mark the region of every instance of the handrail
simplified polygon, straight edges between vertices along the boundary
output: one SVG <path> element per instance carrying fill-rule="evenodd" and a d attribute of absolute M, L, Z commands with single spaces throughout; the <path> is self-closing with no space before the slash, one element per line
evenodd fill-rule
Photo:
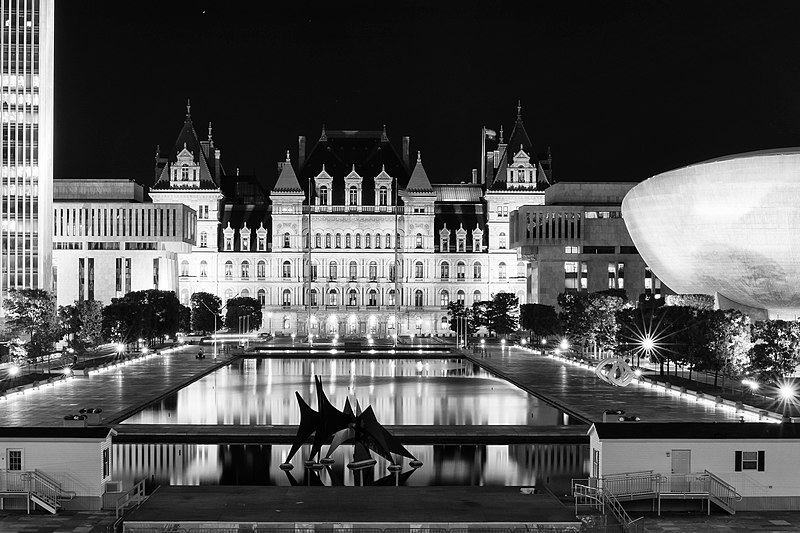
<path fill-rule="evenodd" d="M 742 501 L 742 495 L 738 493 L 735 487 L 731 485 L 722 479 L 711 472 L 705 469 L 704 473 L 709 476 L 710 480 L 712 480 L 715 484 L 720 485 L 724 488 L 736 495 L 736 501 Z"/>
<path fill-rule="evenodd" d="M 36 477 L 39 478 L 40 482 L 44 484 L 48 484 L 57 492 L 59 499 L 73 499 L 76 495 L 76 491 L 67 491 L 62 488 L 62 484 L 39 470 L 35 469 L 33 472 Z"/>
<path fill-rule="evenodd" d="M 143 479 L 137 483 L 128 491 L 121 496 L 117 501 L 115 506 L 116 508 L 115 515 L 118 519 L 132 501 L 134 506 L 142 503 L 146 499 L 145 490 L 145 479 Z"/>
<path fill-rule="evenodd" d="M 631 531 L 630 526 L 642 519 L 632 520 L 624 508 L 611 491 L 604 487 L 592 487 L 587 485 L 577 484 L 573 484 L 573 496 L 575 497 L 576 513 L 578 505 L 590 505 L 605 512 L 606 506 L 610 509 L 612 514 L 622 526 L 625 531 Z M 633 527 L 638 530 L 641 523 Z"/>

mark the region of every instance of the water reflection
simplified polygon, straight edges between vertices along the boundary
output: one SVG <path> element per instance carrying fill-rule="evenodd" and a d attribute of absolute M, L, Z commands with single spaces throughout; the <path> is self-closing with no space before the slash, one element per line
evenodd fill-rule
<path fill-rule="evenodd" d="M 327 395 L 333 404 L 342 409 L 348 393 L 354 393 L 363 407 L 372 406 L 379 421 L 385 425 L 559 425 L 574 423 L 564 413 L 468 361 L 460 359 L 258 359 L 237 360 L 127 419 L 124 423 L 147 424 L 267 425 L 295 425 L 299 423 L 299 412 L 293 392 L 297 391 L 313 406 L 317 406 L 313 375 L 320 375 Z"/>
<path fill-rule="evenodd" d="M 588 445 L 540 444 L 536 445 L 464 445 L 408 446 L 409 450 L 425 464 L 415 471 L 404 464 L 399 484 L 414 486 L 468 485 L 477 486 L 547 486 L 557 494 L 569 492 L 570 479 L 588 477 Z M 126 488 L 145 478 L 157 485 L 290 485 L 293 481 L 278 467 L 289 452 L 290 445 L 204 445 L 182 444 L 114 444 L 112 479 L 123 481 Z M 345 466 L 352 458 L 352 447 L 341 447 L 334 454 L 335 463 L 319 475 L 318 481 L 325 485 L 365 485 L 378 483 L 395 484 L 395 480 L 387 469 L 388 463 L 380 457 L 376 465 L 364 472 L 363 478 Z M 307 445 L 293 460 L 295 467 L 291 474 L 297 484 L 313 484 L 317 481 L 307 476 L 303 464 L 310 450 Z"/>

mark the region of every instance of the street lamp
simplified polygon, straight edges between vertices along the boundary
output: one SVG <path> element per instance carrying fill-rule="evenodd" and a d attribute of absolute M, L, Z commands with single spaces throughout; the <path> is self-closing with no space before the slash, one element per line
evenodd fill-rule
<path fill-rule="evenodd" d="M 294 346 L 295 340 L 296 333 L 295 335 L 294 331 L 291 335 L 292 342 L 292 346 Z"/>
<path fill-rule="evenodd" d="M 559 344 L 559 348 L 563 351 L 565 351 L 569 350 L 570 346 L 569 342 L 566 338 L 562 338 L 562 339 Z"/>
<path fill-rule="evenodd" d="M 796 391 L 793 385 L 789 382 L 785 382 L 779 386 L 779 392 L 781 399 L 783 403 L 783 410 L 782 423 L 791 423 L 791 417 L 787 414 L 788 408 L 789 403 L 793 401 L 796 395 Z"/>

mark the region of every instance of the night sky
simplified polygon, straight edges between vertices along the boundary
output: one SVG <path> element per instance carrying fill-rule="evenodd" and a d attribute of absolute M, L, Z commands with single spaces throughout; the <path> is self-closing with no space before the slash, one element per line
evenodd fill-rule
<path fill-rule="evenodd" d="M 720 1 L 520 2 L 310 2 L 164 1 L 111 2 L 59 0 L 56 10 L 56 93 L 55 176 L 151 179 L 155 147 L 170 148 L 183 124 L 186 98 L 191 98 L 193 121 L 203 139 L 209 119 L 227 172 L 255 173 L 269 182 L 288 148 L 296 158 L 298 135 L 307 135 L 310 150 L 325 123 L 328 129 L 380 129 L 385 123 L 390 139 L 399 147 L 401 135 L 410 135 L 413 152 L 420 150 L 431 182 L 466 182 L 479 163 L 481 126 L 511 132 L 520 98 L 526 128 L 541 156 L 552 146 L 554 174 L 559 181 L 638 181 L 663 171 L 724 154 L 800 145 L 800 2 Z"/>

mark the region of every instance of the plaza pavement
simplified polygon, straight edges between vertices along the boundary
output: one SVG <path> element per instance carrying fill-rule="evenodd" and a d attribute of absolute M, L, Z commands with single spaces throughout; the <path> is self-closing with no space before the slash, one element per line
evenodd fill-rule
<path fill-rule="evenodd" d="M 615 387 L 598 378 L 592 369 L 581 367 L 517 347 L 503 347 L 499 345 L 487 345 L 483 354 L 464 353 L 478 364 L 523 388 L 544 397 L 555 405 L 592 422 L 602 422 L 603 409 L 624 410 L 627 416 L 639 416 L 643 422 L 738 422 L 741 417 L 731 410 L 697 401 L 692 397 L 679 397 L 662 390 L 632 383 L 626 387 Z"/>
<path fill-rule="evenodd" d="M 24 394 L 14 394 L 0 401 L 0 429 L 4 426 L 62 426 L 64 416 L 78 413 L 81 408 L 102 408 L 102 421 L 107 421 L 172 391 L 201 376 L 230 358 L 231 354 L 222 354 L 215 364 L 211 356 L 212 347 L 203 347 L 206 359 L 197 359 L 198 345 L 181 347 L 171 353 L 155 355 L 122 363 L 118 366 L 85 376 L 81 373 L 71 379 L 48 386 L 42 386 L 37 390 L 26 390 Z"/>

